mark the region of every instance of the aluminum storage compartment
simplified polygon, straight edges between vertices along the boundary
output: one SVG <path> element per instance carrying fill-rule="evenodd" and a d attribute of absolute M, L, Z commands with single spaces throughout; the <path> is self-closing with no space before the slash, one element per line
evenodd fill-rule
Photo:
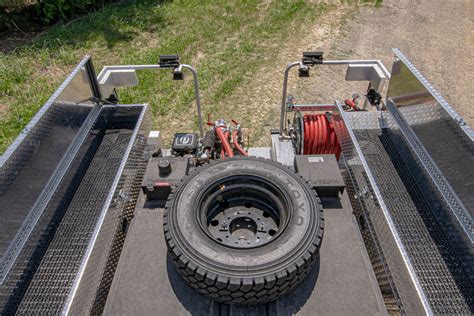
<path fill-rule="evenodd" d="M 146 105 L 102 106 L 94 102 L 99 96 L 97 83 L 90 58 L 86 57 L 75 69 L 58 90 L 42 108 L 2 157 L 0 171 L 2 224 L 6 228 L 1 230 L 2 251 L 0 297 L 0 307 L 4 313 L 59 313 L 64 309 L 88 262 L 90 252 L 98 239 L 99 231 L 111 205 L 117 206 L 117 195 L 129 196 L 130 188 L 124 188 L 120 180 L 125 167 L 134 148 L 143 146 L 138 135 L 141 121 L 146 110 Z M 116 222 L 124 220 L 122 212 L 115 212 L 113 217 Z M 117 235 L 117 229 L 110 229 L 106 233 L 110 239 Z M 108 255 L 112 243 L 101 249 Z M 133 167 L 132 176 L 137 169 Z"/>
<path fill-rule="evenodd" d="M 346 182 L 373 265 L 386 300 L 395 301 L 403 312 L 412 313 L 470 314 L 474 308 L 474 261 L 472 241 L 472 212 L 471 203 L 473 188 L 473 155 L 472 130 L 457 116 L 447 104 L 437 93 L 400 52 L 396 51 L 398 59 L 394 64 L 386 105 L 389 111 L 373 112 L 344 112 L 340 103 L 334 116 L 337 134 L 343 148 Z"/>
<path fill-rule="evenodd" d="M 33 208 L 40 209 L 39 196 L 49 194 L 43 191 L 55 170 L 67 167 L 67 161 L 60 163 L 75 138 L 81 138 L 83 133 L 79 135 L 82 126 L 91 124 L 87 119 L 93 108 L 93 103 L 89 100 L 93 95 L 87 70 L 90 66 L 89 58 L 85 58 L 78 65 L 59 88 L 33 118 L 16 139 L 0 158 L 0 200 L 2 221 L 0 223 L 0 253 L 3 257 L 29 212 Z M 4 278 L 7 268 L 3 259 L 0 268 L 0 281 Z M 17 243 L 21 249 L 21 238 Z"/>
<path fill-rule="evenodd" d="M 473 219 L 474 209 L 474 131 L 465 122 L 400 51 L 394 49 L 397 59 L 392 66 L 392 76 L 387 94 L 387 106 L 413 150 L 433 180 L 435 185 L 446 200 L 461 229 L 463 229 L 470 243 L 474 244 L 474 224 Z"/>

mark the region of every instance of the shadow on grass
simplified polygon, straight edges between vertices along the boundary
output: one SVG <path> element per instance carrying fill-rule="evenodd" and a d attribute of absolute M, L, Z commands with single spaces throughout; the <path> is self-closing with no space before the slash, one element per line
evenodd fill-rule
<path fill-rule="evenodd" d="M 148 1 L 138 0 L 129 0 L 113 4 L 106 5 L 101 9 L 84 16 L 79 17 L 68 22 L 60 22 L 45 30 L 35 38 L 16 49 L 45 49 L 53 51 L 60 48 L 71 47 L 73 48 L 82 46 L 94 40 L 103 40 L 108 48 L 112 48 L 118 44 L 130 41 L 143 31 L 153 32 L 164 26 L 163 10 L 162 6 L 173 1 L 159 0 L 152 0 Z"/>

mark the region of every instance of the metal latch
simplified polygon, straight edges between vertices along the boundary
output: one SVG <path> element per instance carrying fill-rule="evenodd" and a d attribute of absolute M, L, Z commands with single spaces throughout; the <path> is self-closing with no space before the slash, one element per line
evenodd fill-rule
<path fill-rule="evenodd" d="M 362 197 L 366 197 L 369 192 L 370 191 L 368 187 L 366 186 L 365 185 L 362 189 L 357 192 L 354 196 L 356 199 L 360 199 Z"/>

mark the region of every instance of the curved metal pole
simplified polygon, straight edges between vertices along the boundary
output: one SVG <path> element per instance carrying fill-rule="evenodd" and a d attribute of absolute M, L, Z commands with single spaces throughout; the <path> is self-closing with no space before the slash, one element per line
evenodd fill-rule
<path fill-rule="evenodd" d="M 299 65 L 303 67 L 304 66 L 301 61 L 290 63 L 286 68 L 284 75 L 283 88 L 283 92 L 281 104 L 280 125 L 280 135 L 284 137 L 287 136 L 286 124 L 287 108 L 286 110 L 287 87 L 289 70 L 294 67 Z M 362 64 L 374 64 L 380 67 L 381 70 L 388 80 L 390 77 L 390 73 L 385 67 L 380 60 L 324 60 L 321 65 L 339 65 Z"/>
<path fill-rule="evenodd" d="M 195 69 L 191 66 L 186 64 L 180 64 L 177 69 L 181 72 L 181 68 L 185 68 L 189 70 L 193 74 L 194 86 L 194 90 L 196 102 L 198 118 L 200 137 L 202 138 L 204 134 L 203 130 L 202 115 L 201 113 L 200 98 L 198 80 L 197 73 Z M 168 68 L 164 68 L 159 65 L 121 65 L 117 66 L 107 66 L 102 69 L 98 76 L 98 81 L 101 82 L 102 78 L 106 77 L 109 72 L 116 70 L 132 70 L 155 69 L 170 69 Z"/>
<path fill-rule="evenodd" d="M 283 91 L 281 104 L 280 123 L 280 135 L 282 136 L 287 133 L 286 132 L 285 124 L 286 116 L 286 105 L 287 89 L 288 77 L 290 69 L 296 66 L 299 66 L 301 62 L 299 60 L 298 62 L 294 62 L 288 65 L 285 70 L 284 74 L 283 87 Z"/>
<path fill-rule="evenodd" d="M 195 69 L 191 66 L 186 64 L 182 64 L 181 63 L 180 68 L 182 67 L 187 69 L 191 71 L 193 75 L 194 87 L 194 88 L 196 103 L 198 118 L 199 129 L 200 133 L 200 137 L 203 138 L 204 136 L 203 130 L 202 113 L 201 115 L 200 97 L 199 90 L 197 73 Z"/>

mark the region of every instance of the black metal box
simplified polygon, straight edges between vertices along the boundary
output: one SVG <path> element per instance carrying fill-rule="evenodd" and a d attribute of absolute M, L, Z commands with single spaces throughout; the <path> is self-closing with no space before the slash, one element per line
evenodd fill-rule
<path fill-rule="evenodd" d="M 334 155 L 295 155 L 295 170 L 299 173 L 307 180 L 318 193 L 318 195 L 323 197 L 328 196 L 338 196 L 338 194 L 343 192 L 345 185 L 336 159 Z"/>
<path fill-rule="evenodd" d="M 187 157 L 151 157 L 148 164 L 142 183 L 142 190 L 147 196 L 148 200 L 166 200 L 171 191 L 171 187 L 181 181 L 182 178 L 188 173 L 189 165 Z"/>

